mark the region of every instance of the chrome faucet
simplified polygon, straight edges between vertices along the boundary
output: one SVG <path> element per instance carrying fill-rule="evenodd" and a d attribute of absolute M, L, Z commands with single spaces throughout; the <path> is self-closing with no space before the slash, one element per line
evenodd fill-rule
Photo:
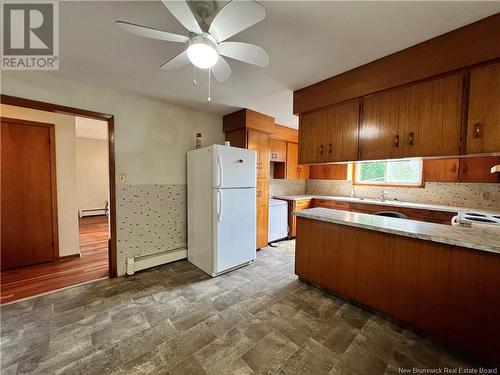
<path fill-rule="evenodd" d="M 351 198 L 355 198 L 356 197 L 355 190 L 354 186 L 351 187 L 351 192 L 350 196 Z"/>
<path fill-rule="evenodd" d="M 379 196 L 379 200 L 383 202 L 384 201 L 385 201 L 387 193 L 383 187 L 380 191 Z"/>

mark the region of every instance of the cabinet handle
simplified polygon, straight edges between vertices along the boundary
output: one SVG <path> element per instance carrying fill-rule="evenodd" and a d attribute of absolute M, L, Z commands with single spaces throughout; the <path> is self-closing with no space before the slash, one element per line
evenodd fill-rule
<path fill-rule="evenodd" d="M 324 151 L 323 149 L 323 145 L 320 145 L 320 154 L 322 155 Z"/>
<path fill-rule="evenodd" d="M 332 145 L 330 142 L 328 145 L 329 150 L 328 151 L 331 155 L 332 152 Z"/>
<path fill-rule="evenodd" d="M 397 135 L 395 136 L 394 145 L 395 147 L 399 147 L 399 135 Z"/>
<path fill-rule="evenodd" d="M 453 164 L 452 171 L 452 173 L 455 173 L 457 169 L 457 168 L 456 164 Z"/>
<path fill-rule="evenodd" d="M 480 136 L 482 135 L 481 128 L 481 124 L 479 123 L 475 123 L 474 126 L 474 133 L 473 137 L 476 138 L 482 137 Z"/>
<path fill-rule="evenodd" d="M 409 145 L 414 145 L 414 134 L 415 133 L 411 132 L 409 134 Z"/>
<path fill-rule="evenodd" d="M 262 191 L 258 191 L 257 193 L 257 197 L 261 197 L 262 195 Z"/>
<path fill-rule="evenodd" d="M 466 162 L 464 162 L 462 168 L 463 172 L 466 173 L 467 171 L 467 166 Z"/>

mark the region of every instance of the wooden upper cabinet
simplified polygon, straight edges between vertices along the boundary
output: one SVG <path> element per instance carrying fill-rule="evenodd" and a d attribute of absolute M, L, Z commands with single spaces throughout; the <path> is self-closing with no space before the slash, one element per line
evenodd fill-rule
<path fill-rule="evenodd" d="M 412 85 L 405 89 L 404 103 L 400 117 L 400 136 L 404 144 L 403 151 L 404 157 L 413 157 L 447 155 L 458 155 L 460 151 L 460 144 L 462 101 L 464 78 L 462 72 Z"/>
<path fill-rule="evenodd" d="M 330 165 L 314 165 L 310 166 L 310 179 L 337 180 L 347 180 L 347 164 L 332 164 Z"/>
<path fill-rule="evenodd" d="M 303 164 L 310 163 L 320 163 L 323 161 L 325 150 L 325 135 L 326 131 L 325 126 L 326 114 L 324 110 L 319 110 L 313 112 L 301 114 L 300 116 L 299 133 L 299 163 Z"/>
<path fill-rule="evenodd" d="M 247 146 L 248 149 L 257 151 L 257 179 L 269 179 L 270 169 L 270 141 L 269 134 L 264 133 L 259 131 L 248 129 Z"/>
<path fill-rule="evenodd" d="M 466 151 L 468 154 L 479 153 L 500 152 L 500 62 L 477 68 L 471 70 L 470 85 L 469 103 L 467 127 L 467 140 Z"/>
<path fill-rule="evenodd" d="M 399 129 L 400 115 L 403 107 L 406 90 L 399 88 L 368 96 L 364 100 L 361 126 L 360 131 L 361 160 L 370 160 L 399 158 L 403 157 L 403 145 Z"/>
<path fill-rule="evenodd" d="M 438 159 L 434 160 L 433 159 L 429 160 L 423 160 L 423 178 L 424 182 L 458 182 L 459 172 L 459 159 Z"/>
<path fill-rule="evenodd" d="M 358 141 L 359 119 L 359 100 L 349 102 L 331 107 L 326 109 L 326 135 L 324 156 L 323 160 L 327 162 L 350 161 L 358 159 Z"/>
<path fill-rule="evenodd" d="M 287 150 L 286 173 L 286 179 L 309 179 L 309 165 L 298 165 L 298 143 L 287 142 Z"/>
<path fill-rule="evenodd" d="M 273 139 L 271 139 L 270 142 L 270 161 L 286 162 L 287 160 L 287 144 L 286 142 Z"/>
<path fill-rule="evenodd" d="M 494 183 L 499 182 L 499 177 L 498 173 L 490 173 L 491 167 L 500 164 L 500 157 L 495 156 L 493 157 L 478 157 L 466 158 L 460 159 L 459 178 L 460 182 L 480 182 L 488 183 L 486 182 Z"/>
<path fill-rule="evenodd" d="M 463 74 L 455 74 L 411 85 L 382 92 L 366 97 L 364 101 L 361 130 L 361 150 L 362 160 L 391 159 L 395 158 L 446 155 L 458 155 L 460 150 L 461 115 L 462 107 Z"/>

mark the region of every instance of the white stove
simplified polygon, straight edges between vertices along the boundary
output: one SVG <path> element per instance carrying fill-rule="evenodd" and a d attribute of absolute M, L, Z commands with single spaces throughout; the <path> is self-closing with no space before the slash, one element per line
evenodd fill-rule
<path fill-rule="evenodd" d="M 486 214 L 462 211 L 452 218 L 452 225 L 471 228 L 472 227 L 496 227 L 500 228 L 500 215 L 490 215 Z"/>

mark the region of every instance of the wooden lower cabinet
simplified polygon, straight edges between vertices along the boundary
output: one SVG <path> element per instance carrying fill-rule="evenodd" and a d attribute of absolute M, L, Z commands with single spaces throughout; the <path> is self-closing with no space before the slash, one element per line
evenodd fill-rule
<path fill-rule="evenodd" d="M 487 361 L 500 362 L 500 299 L 498 295 L 500 276 L 500 254 L 486 252 L 428 241 L 307 219 L 298 216 L 295 267 L 295 273 L 301 278 L 384 314 L 436 337 L 457 348 Z"/>
<path fill-rule="evenodd" d="M 269 195 L 269 180 L 257 180 L 257 187 L 256 191 L 257 199 L 257 249 L 267 246 L 268 242 L 268 237 Z"/>
<path fill-rule="evenodd" d="M 301 200 L 293 200 L 288 202 L 288 217 L 289 233 L 288 235 L 290 239 L 296 236 L 296 216 L 292 213 L 306 209 L 311 207 L 311 199 L 303 199 Z"/>

